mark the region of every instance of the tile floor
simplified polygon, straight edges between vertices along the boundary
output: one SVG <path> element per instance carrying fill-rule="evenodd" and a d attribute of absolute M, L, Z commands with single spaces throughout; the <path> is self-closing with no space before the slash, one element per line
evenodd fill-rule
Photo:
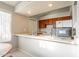
<path fill-rule="evenodd" d="M 24 53 L 19 50 L 17 50 L 15 51 L 10 53 L 5 57 L 32 57 L 29 55 Z"/>

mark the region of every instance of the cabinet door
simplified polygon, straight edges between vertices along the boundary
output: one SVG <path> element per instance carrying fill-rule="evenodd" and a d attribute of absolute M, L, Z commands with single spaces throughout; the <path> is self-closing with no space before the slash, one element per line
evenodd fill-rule
<path fill-rule="evenodd" d="M 63 22 L 61 21 L 57 21 L 56 23 L 56 27 L 62 27 L 63 26 Z"/>
<path fill-rule="evenodd" d="M 46 28 L 46 24 L 47 24 L 45 20 L 40 20 L 39 23 L 39 28 Z"/>
<path fill-rule="evenodd" d="M 49 19 L 48 22 L 49 26 L 51 24 L 55 24 L 57 19 L 55 18 L 53 19 Z"/>
<path fill-rule="evenodd" d="M 64 24 L 61 26 L 66 27 L 72 27 L 72 20 L 66 20 L 61 22 Z"/>
<path fill-rule="evenodd" d="M 48 24 L 52 24 L 53 22 L 52 18 L 51 20 L 50 18 L 48 21 Z"/>
<path fill-rule="evenodd" d="M 39 21 L 39 28 L 43 28 L 44 26 L 42 21 Z"/>
<path fill-rule="evenodd" d="M 67 20 L 63 21 L 57 21 L 56 23 L 56 27 L 72 27 L 72 20 Z"/>

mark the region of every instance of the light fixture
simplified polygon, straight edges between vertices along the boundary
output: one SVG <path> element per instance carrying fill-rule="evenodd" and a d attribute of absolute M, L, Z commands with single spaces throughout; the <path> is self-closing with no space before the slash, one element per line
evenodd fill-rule
<path fill-rule="evenodd" d="M 31 11 L 27 11 L 28 14 L 31 14 Z"/>
<path fill-rule="evenodd" d="M 48 4 L 49 7 L 52 7 L 54 5 L 52 4 Z"/>

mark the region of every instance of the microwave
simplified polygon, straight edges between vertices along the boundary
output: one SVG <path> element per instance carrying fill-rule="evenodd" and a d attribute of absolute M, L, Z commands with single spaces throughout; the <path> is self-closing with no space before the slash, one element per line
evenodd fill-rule
<path fill-rule="evenodd" d="M 72 35 L 72 27 L 63 27 L 61 28 L 56 28 L 56 36 L 61 37 L 71 37 Z"/>

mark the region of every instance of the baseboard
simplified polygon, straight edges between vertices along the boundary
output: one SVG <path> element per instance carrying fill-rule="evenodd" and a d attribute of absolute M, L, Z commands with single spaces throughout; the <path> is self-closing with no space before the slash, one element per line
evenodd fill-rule
<path fill-rule="evenodd" d="M 25 51 L 22 49 L 18 48 L 18 50 L 24 53 L 29 55 L 31 57 L 35 57 L 35 56 L 26 51 Z"/>

